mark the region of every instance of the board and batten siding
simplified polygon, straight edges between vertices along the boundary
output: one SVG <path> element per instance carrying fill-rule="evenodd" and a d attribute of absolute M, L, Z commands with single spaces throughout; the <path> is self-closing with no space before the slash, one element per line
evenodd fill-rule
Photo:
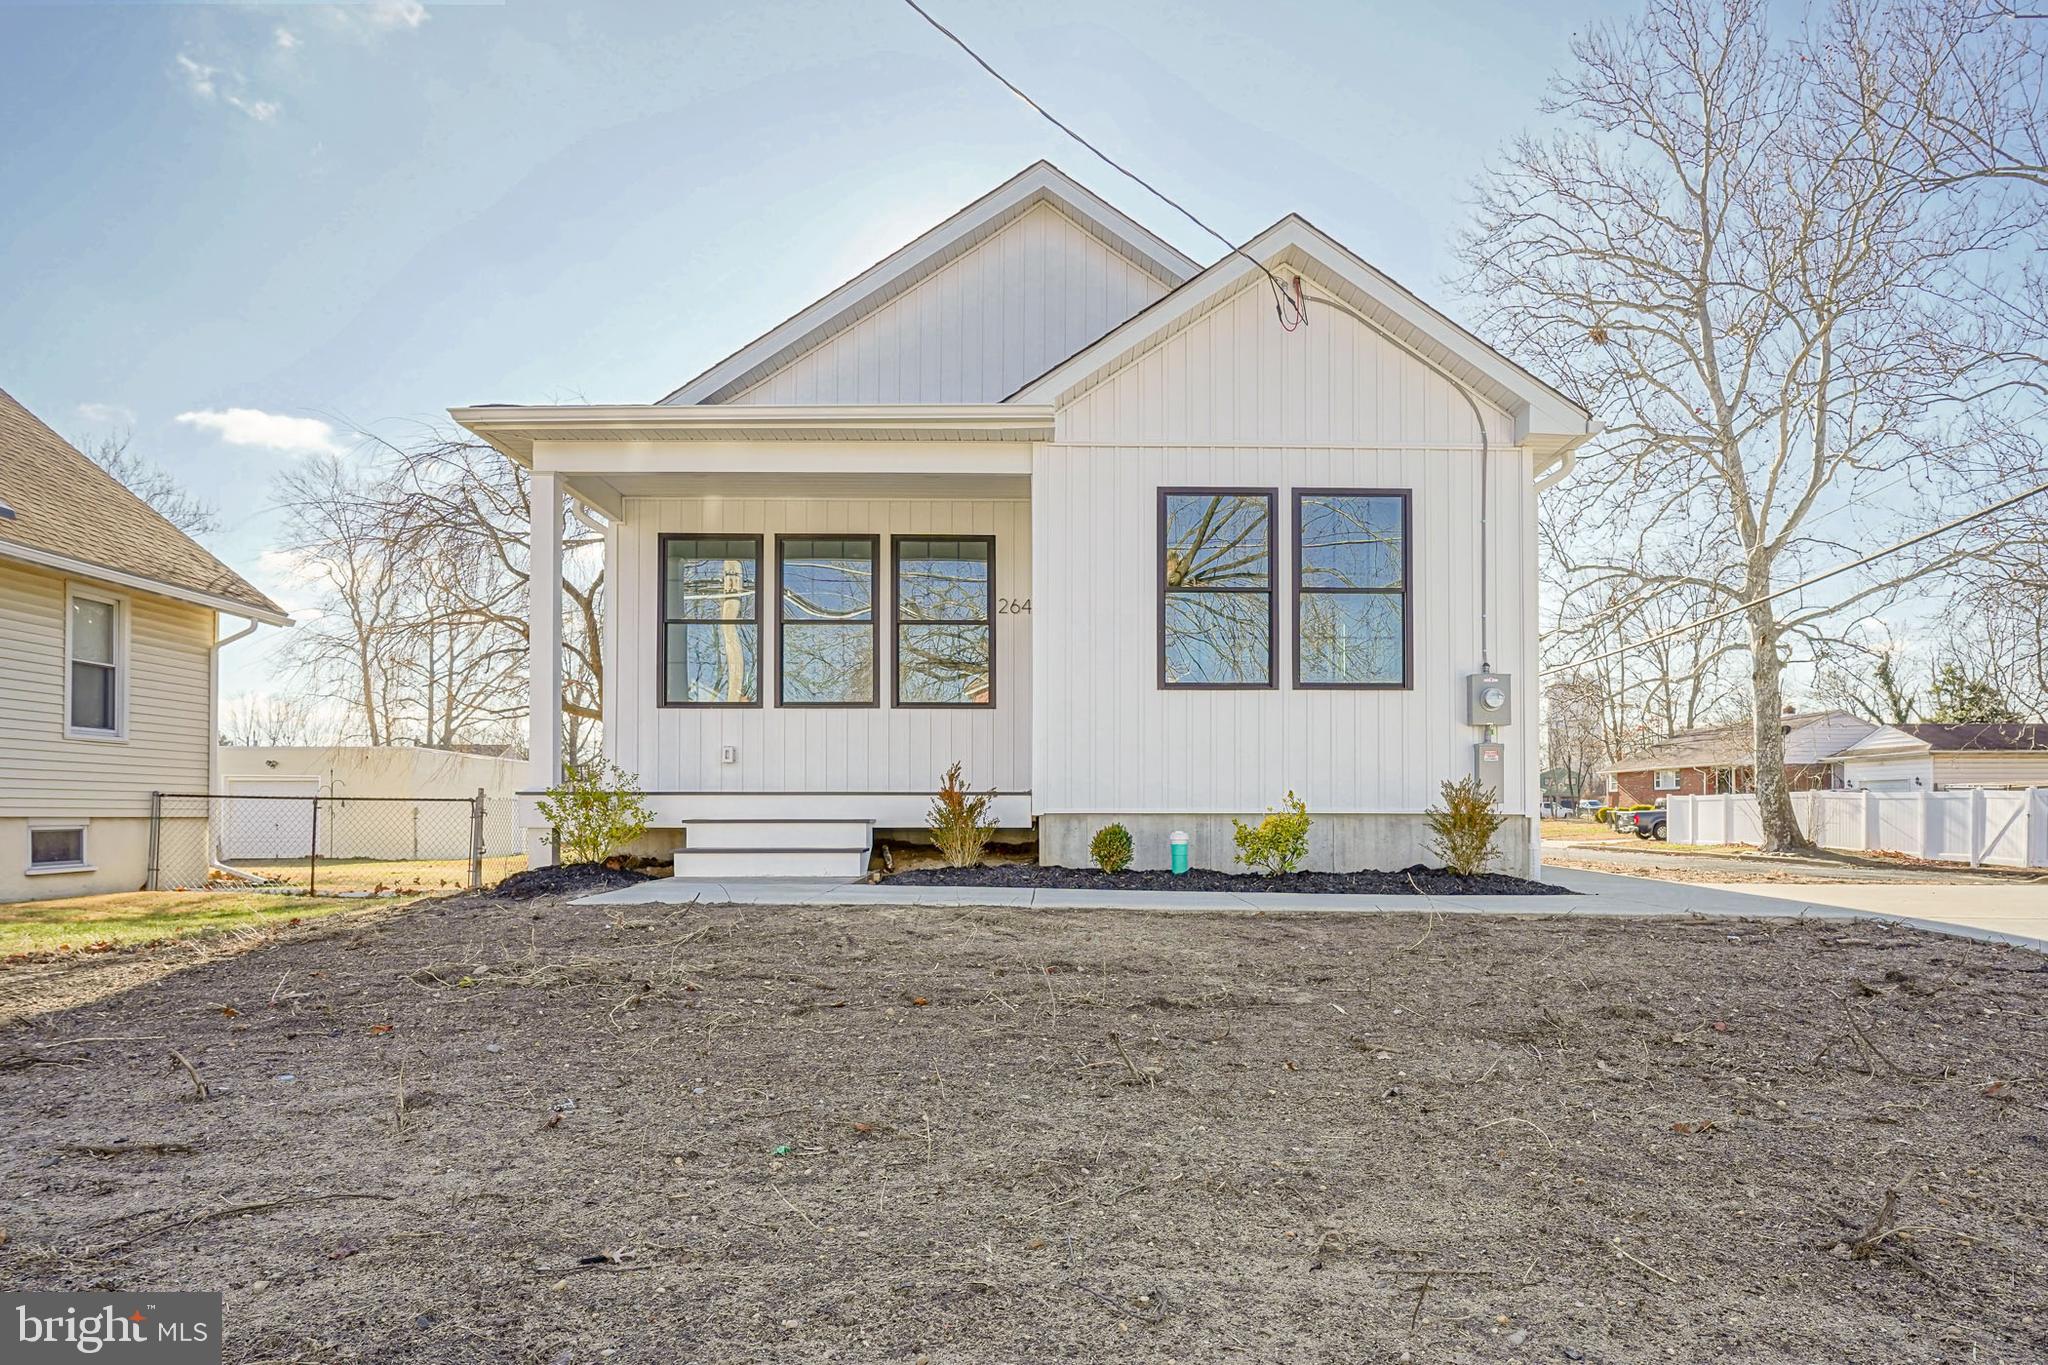
<path fill-rule="evenodd" d="M 996 615 L 996 699 L 993 708 L 899 708 L 892 704 L 893 646 L 889 615 L 890 537 L 897 535 L 982 535 L 996 537 L 995 597 L 1023 600 L 1031 596 L 1030 509 L 1023 499 L 832 498 L 631 498 L 612 533 L 607 710 L 606 743 L 613 761 L 635 774 L 650 793 L 931 793 L 948 765 L 959 760 L 972 786 L 1022 794 L 1030 788 L 1031 614 L 1016 612 Z M 883 579 L 877 594 L 880 650 L 879 707 L 781 707 L 776 704 L 774 563 L 778 535 L 878 535 Z M 663 707 L 659 705 L 660 535 L 693 534 L 759 534 L 762 538 L 761 707 Z M 737 748 L 737 762 L 720 761 L 725 746 Z"/>
<path fill-rule="evenodd" d="M 1049 204 L 1039 204 L 918 284 L 784 364 L 729 400 L 738 404 L 931 403 L 999 401 L 1164 295 L 1170 284 L 1144 271 Z"/>
<path fill-rule="evenodd" d="M 1479 730 L 1464 724 L 1465 677 L 1479 667 L 1480 452 L 1471 409 L 1446 380 L 1351 318 L 1313 307 L 1307 329 L 1282 331 L 1263 283 L 1223 303 L 1060 407 L 1054 443 L 1035 450 L 1033 477 L 1034 556 L 1038 565 L 1034 809 L 1040 813 L 1259 812 L 1295 790 L 1313 812 L 1417 813 L 1436 802 L 1441 780 L 1470 775 Z M 1301 487 L 1411 490 L 1412 690 L 1304 690 L 1293 687 L 1292 490 Z M 1158 687 L 1158 489 L 1172 485 L 1277 488 L 1273 543 L 1277 622 L 1274 690 L 1171 690 Z M 1527 813 L 1535 791 L 1535 495 L 1528 454 L 1514 445 L 1507 414 L 1486 407 L 1490 443 L 1491 664 L 1515 677 L 1514 723 L 1506 728 L 1505 810 Z"/>
<path fill-rule="evenodd" d="M 206 792 L 213 735 L 209 654 L 216 629 L 215 614 L 208 609 L 99 585 L 0 560 L 0 744 L 0 817 L 148 816 L 151 791 Z M 65 620 L 67 582 L 123 600 L 127 634 L 126 739 L 118 742 L 66 738 L 64 708 L 67 667 Z"/>

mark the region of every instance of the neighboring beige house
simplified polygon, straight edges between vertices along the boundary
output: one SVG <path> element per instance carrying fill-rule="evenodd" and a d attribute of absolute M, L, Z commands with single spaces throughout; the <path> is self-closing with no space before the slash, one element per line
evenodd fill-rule
<path fill-rule="evenodd" d="M 2048 725 L 2028 723 L 1912 723 L 1882 726 L 1833 756 L 1848 787 L 1876 791 L 1898 791 L 2048 786 Z"/>
<path fill-rule="evenodd" d="M 152 791 L 203 793 L 213 789 L 221 617 L 250 623 L 226 639 L 238 639 L 259 624 L 290 625 L 284 611 L 85 457 L 4 391 L 0 391 L 0 902 L 139 889 L 148 879 Z"/>

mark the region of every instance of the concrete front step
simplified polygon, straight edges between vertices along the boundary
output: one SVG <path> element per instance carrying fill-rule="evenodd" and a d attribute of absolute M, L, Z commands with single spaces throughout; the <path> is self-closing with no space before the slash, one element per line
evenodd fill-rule
<path fill-rule="evenodd" d="M 866 844 L 853 847 L 810 847 L 724 848 L 688 847 L 675 851 L 674 877 L 719 879 L 806 877 L 857 878 L 867 873 L 870 851 Z"/>
<path fill-rule="evenodd" d="M 831 848 L 872 847 L 872 822 L 865 820 L 788 818 L 784 819 L 690 819 L 683 822 L 686 846 L 693 849 L 702 848 L 763 850 L 774 848 Z"/>

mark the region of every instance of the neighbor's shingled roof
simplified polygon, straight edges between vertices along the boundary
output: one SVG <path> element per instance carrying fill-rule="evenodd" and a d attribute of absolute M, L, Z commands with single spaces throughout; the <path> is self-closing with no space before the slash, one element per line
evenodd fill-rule
<path fill-rule="evenodd" d="M 13 517 L 0 516 L 0 556 L 37 561 L 36 551 L 162 587 L 168 596 L 213 598 L 228 611 L 243 607 L 266 619 L 283 622 L 287 615 L 275 602 L 213 556 L 42 422 L 8 393 L 0 389 L 0 502 L 12 509 Z"/>
<path fill-rule="evenodd" d="M 2048 725 L 2031 723 L 1906 723 L 1891 727 L 1929 744 L 1934 752 L 2020 752 L 2048 750 Z"/>

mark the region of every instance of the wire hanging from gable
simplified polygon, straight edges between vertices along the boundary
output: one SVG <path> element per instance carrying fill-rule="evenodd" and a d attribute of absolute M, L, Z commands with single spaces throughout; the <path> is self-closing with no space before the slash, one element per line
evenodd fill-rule
<path fill-rule="evenodd" d="M 1273 292 L 1276 315 L 1283 329 L 1290 333 L 1307 324 L 1307 315 L 1298 297 L 1291 297 L 1277 275 L 1242 247 L 1216 230 L 1187 208 L 1114 159 L 1053 114 L 995 68 L 960 37 L 930 14 L 917 0 L 903 0 L 907 6 L 1037 114 L 1111 168 L 1182 215 L 1219 242 L 1231 253 L 1242 257 L 1266 277 Z"/>

